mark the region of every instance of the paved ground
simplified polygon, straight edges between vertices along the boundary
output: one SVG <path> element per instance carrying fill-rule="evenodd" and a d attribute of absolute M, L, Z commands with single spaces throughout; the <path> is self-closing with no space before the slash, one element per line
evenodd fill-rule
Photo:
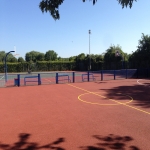
<path fill-rule="evenodd" d="M 0 119 L 1 117 L 0 126 L 1 127 L 0 134 L 0 149 L 5 150 L 47 150 L 51 149 L 60 150 L 112 150 L 116 149 L 123 150 L 150 150 L 150 145 L 149 141 L 150 137 L 150 107 L 149 80 L 124 80 L 116 80 L 112 81 L 94 82 L 52 85 L 33 86 L 6 88 L 0 88 Z"/>

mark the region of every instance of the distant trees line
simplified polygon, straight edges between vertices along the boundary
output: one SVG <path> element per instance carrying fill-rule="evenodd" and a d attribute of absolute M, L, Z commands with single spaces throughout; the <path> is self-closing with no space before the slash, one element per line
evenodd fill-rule
<path fill-rule="evenodd" d="M 78 69 L 83 68 L 80 70 L 87 69 L 88 69 L 90 61 L 93 69 L 94 71 L 95 67 L 96 66 L 101 65 L 101 67 L 96 67 L 99 68 L 109 69 L 128 68 L 150 68 L 150 36 L 142 34 L 141 39 L 140 39 L 136 50 L 130 54 L 124 53 L 120 45 L 114 46 L 116 45 L 112 45 L 102 54 L 91 54 L 90 56 L 87 54 L 82 53 L 76 56 L 72 56 L 68 58 L 64 58 L 58 57 L 58 54 L 53 50 L 48 50 L 45 54 L 40 52 L 35 51 L 27 52 L 25 56 L 25 60 L 21 57 L 17 58 L 11 54 L 8 55 L 7 62 L 14 63 L 18 63 L 18 62 L 22 63 L 26 62 L 30 64 L 34 64 L 38 62 L 45 62 L 47 61 L 60 63 L 67 62 L 74 62 L 74 63 Z M 0 62 L 3 62 L 6 54 L 5 51 L 0 51 Z M 118 55 L 115 54 L 120 54 Z"/>

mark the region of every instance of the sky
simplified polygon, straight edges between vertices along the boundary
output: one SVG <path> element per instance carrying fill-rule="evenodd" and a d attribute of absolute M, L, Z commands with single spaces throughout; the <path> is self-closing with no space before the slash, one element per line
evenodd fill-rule
<path fill-rule="evenodd" d="M 39 7 L 40 0 L 0 0 L 0 51 L 8 52 L 15 49 L 14 48 L 15 45 L 17 56 L 15 57 L 21 57 L 25 58 L 25 54 L 33 50 L 40 52 L 45 53 L 49 50 L 53 50 L 61 57 L 65 58 L 78 55 L 82 53 L 89 54 L 89 35 L 88 31 L 91 30 L 90 41 L 90 54 L 100 54 L 105 53 L 108 48 L 112 45 L 121 45 L 123 52 L 130 54 L 137 49 L 138 42 L 141 38 L 142 34 L 150 35 L 150 22 L 149 18 L 150 14 L 150 0 L 137 0 L 137 2 L 134 2 L 132 8 L 126 8 L 122 9 L 122 7 L 117 0 L 98 0 L 96 4 L 93 7 L 92 1 L 87 0 L 84 4 L 81 0 L 65 0 L 63 4 L 59 7 L 60 15 L 60 19 L 55 21 L 49 13 L 42 13 Z"/>

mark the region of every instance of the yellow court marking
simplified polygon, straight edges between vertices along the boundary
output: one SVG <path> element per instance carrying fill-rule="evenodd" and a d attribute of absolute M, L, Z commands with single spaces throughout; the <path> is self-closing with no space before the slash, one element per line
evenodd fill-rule
<path fill-rule="evenodd" d="M 97 105 L 122 105 L 115 102 L 118 101 L 116 100 L 110 99 L 99 94 L 98 95 L 96 93 L 100 93 L 101 92 L 94 92 L 91 94 L 94 94 L 95 95 L 96 94 L 96 97 L 97 96 L 102 97 L 109 100 L 113 101 L 116 103 L 114 104 L 103 104 L 97 103 L 89 102 L 85 100 L 81 99 L 81 96 L 88 94 L 90 94 L 90 93 L 88 93 L 80 94 L 78 97 L 79 100 L 85 103 L 87 103 Z M 130 98 L 131 99 L 127 102 L 125 102 L 122 104 L 130 103 L 134 100 L 133 99 L 131 96 L 127 95 L 124 95 Z M 117 93 L 117 94 L 121 94 L 122 93 Z M 122 95 L 123 95 L 124 94 L 122 94 Z"/>
<path fill-rule="evenodd" d="M 117 103 L 128 107 L 139 111 L 150 115 L 150 112 L 145 111 L 141 109 L 135 107 L 122 103 L 115 100 L 111 100 Z M 91 92 L 82 88 L 75 86 L 71 84 L 68 84 L 68 85 L 81 90 L 86 92 L 89 93 L 99 96 L 101 96 L 93 92 Z"/>

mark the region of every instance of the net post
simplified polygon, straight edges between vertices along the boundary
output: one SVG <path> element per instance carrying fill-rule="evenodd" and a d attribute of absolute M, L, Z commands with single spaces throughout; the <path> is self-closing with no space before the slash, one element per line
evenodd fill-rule
<path fill-rule="evenodd" d="M 103 70 L 101 70 L 101 81 L 103 81 Z"/>
<path fill-rule="evenodd" d="M 116 71 L 114 69 L 114 80 L 116 80 Z"/>
<path fill-rule="evenodd" d="M 20 74 L 17 75 L 18 83 L 18 88 L 20 85 Z"/>
<path fill-rule="evenodd" d="M 126 80 L 128 77 L 128 69 L 126 69 Z"/>
<path fill-rule="evenodd" d="M 56 73 L 56 84 L 58 84 L 58 73 Z"/>
<path fill-rule="evenodd" d="M 88 83 L 89 81 L 89 70 L 88 72 Z"/>
<path fill-rule="evenodd" d="M 41 85 L 41 78 L 39 73 L 38 76 L 38 85 Z"/>
<path fill-rule="evenodd" d="M 72 72 L 72 78 L 74 84 L 75 81 L 75 72 Z"/>

